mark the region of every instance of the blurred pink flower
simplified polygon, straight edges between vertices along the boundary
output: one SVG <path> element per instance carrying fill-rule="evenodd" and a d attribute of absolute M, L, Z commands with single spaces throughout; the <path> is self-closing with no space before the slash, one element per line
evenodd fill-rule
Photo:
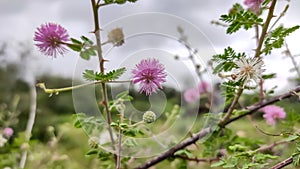
<path fill-rule="evenodd" d="M 165 70 L 163 65 L 159 63 L 160 62 L 156 59 L 152 59 L 148 58 L 150 59 L 145 59 L 140 62 L 132 72 L 133 76 L 133 84 L 140 83 L 139 92 L 145 92 L 147 96 L 148 95 L 152 94 L 150 93 L 156 92 L 157 88 L 163 89 L 162 88 L 161 83 L 165 82 L 167 80 L 165 79 L 167 75 L 164 70 Z"/>
<path fill-rule="evenodd" d="M 208 91 L 210 90 L 210 86 L 207 82 L 203 81 L 204 82 L 200 82 L 198 86 L 199 93 L 209 92 Z"/>
<path fill-rule="evenodd" d="M 69 40 L 69 36 L 66 29 L 59 25 L 54 23 L 47 23 L 40 26 L 35 33 L 34 40 L 38 43 L 34 44 L 39 48 L 40 51 L 46 55 L 56 57 L 57 53 L 63 55 L 67 50 L 63 45 L 63 43 L 65 43 Z"/>
<path fill-rule="evenodd" d="M 3 134 L 3 135 L 7 137 L 8 138 L 9 138 L 13 135 L 14 131 L 12 128 L 8 127 L 6 127 L 5 129 L 4 127 Z"/>
<path fill-rule="evenodd" d="M 197 102 L 200 97 L 199 91 L 198 90 L 194 88 L 189 88 L 191 89 L 187 89 L 184 93 L 184 98 L 186 102 L 191 103 Z"/>
<path fill-rule="evenodd" d="M 264 0 L 245 0 L 244 3 L 247 7 L 248 5 L 249 10 L 250 10 L 257 14 L 259 13 L 261 6 L 261 5 Z"/>
<path fill-rule="evenodd" d="M 285 119 L 286 115 L 286 113 L 283 108 L 280 107 L 275 105 L 269 105 L 271 106 L 266 106 L 260 109 L 260 111 L 264 112 L 265 114 L 263 116 L 266 120 L 266 122 L 270 125 L 276 125 L 276 119 Z"/>

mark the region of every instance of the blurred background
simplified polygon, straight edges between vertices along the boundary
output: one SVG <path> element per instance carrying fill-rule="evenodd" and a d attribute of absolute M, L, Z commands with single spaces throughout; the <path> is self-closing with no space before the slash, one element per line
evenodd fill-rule
<path fill-rule="evenodd" d="M 13 126 L 15 134 L 25 130 L 30 108 L 30 87 L 38 82 L 46 82 L 47 86 L 55 88 L 69 86 L 76 81 L 82 82 L 80 69 L 86 66 L 93 68 L 98 67 L 92 61 L 80 61 L 78 54 L 70 51 L 66 55 L 53 58 L 42 55 L 34 45 L 33 38 L 36 28 L 45 23 L 52 22 L 60 24 L 68 30 L 70 36 L 78 38 L 83 35 L 93 39 L 93 35 L 89 33 L 93 30 L 93 21 L 90 1 L 58 0 L 0 0 L 0 7 L 0 92 L 0 118 L 3 123 L 0 127 Z M 197 28 L 206 38 L 209 48 L 208 54 L 221 53 L 225 47 L 230 46 L 239 52 L 245 52 L 251 56 L 255 47 L 254 30 L 242 31 L 232 35 L 226 35 L 224 27 L 213 25 L 211 21 L 217 21 L 220 15 L 228 12 L 234 3 L 244 4 L 242 0 L 212 0 L 208 1 L 190 0 L 139 0 L 135 3 L 127 3 L 123 5 L 111 5 L 103 7 L 100 11 L 100 22 L 103 28 L 108 28 L 112 25 L 122 27 L 126 38 L 127 31 L 126 25 L 118 24 L 118 20 L 127 16 L 139 15 L 150 12 L 170 14 L 180 18 Z M 36 121 L 33 131 L 33 139 L 39 140 L 31 151 L 33 152 L 29 159 L 29 167 L 51 168 L 56 163 L 62 162 L 62 166 L 67 166 L 71 168 L 94 168 L 98 162 L 88 158 L 84 159 L 82 152 L 89 150 L 88 137 L 80 130 L 74 130 L 72 115 L 75 111 L 73 105 L 72 93 L 68 92 L 55 96 L 50 97 L 42 91 L 38 89 L 37 98 L 37 112 Z M 297 76 L 296 72 L 290 70 L 293 65 L 291 61 L 282 54 L 283 49 L 278 49 L 265 58 L 265 65 L 266 73 L 277 73 L 276 78 L 265 82 L 268 89 L 278 86 L 276 92 L 281 93 L 295 86 L 298 82 L 294 80 Z M 180 71 L 177 66 L 169 69 L 174 74 L 178 74 L 176 81 L 187 80 L 187 86 L 182 86 L 176 91 L 170 86 L 166 90 L 171 101 L 177 102 L 178 91 L 182 91 L 190 87 L 185 72 L 193 72 L 190 64 L 184 62 L 184 66 Z M 280 22 L 284 23 L 284 26 L 289 27 L 300 24 L 300 1 L 291 0 L 289 10 Z M 300 54 L 300 30 L 292 34 L 286 40 L 293 55 Z M 135 45 L 127 45 L 125 40 L 125 45 L 112 54 L 116 55 L 110 59 L 110 66 L 115 67 L 120 65 L 118 57 L 125 57 L 122 51 L 127 50 L 135 52 Z M 169 45 L 168 51 L 175 51 L 166 55 L 188 55 L 186 50 L 175 45 Z M 280 0 L 275 14 L 279 15 L 284 8 L 287 0 Z M 161 38 L 157 44 L 150 41 L 152 48 L 160 49 L 162 43 L 169 41 Z M 186 31 L 189 41 L 197 41 L 197 37 Z M 128 60 L 136 58 L 134 54 L 130 53 L 125 55 Z M 13 157 L 1 156 L 1 160 L 13 161 Z M 192 47 L 205 50 L 202 46 L 195 42 Z M 146 38 L 141 42 L 146 48 L 149 44 Z M 145 23 L 136 23 L 137 29 Z M 145 51 L 137 54 L 151 55 Z M 205 76 L 208 82 L 212 76 Z M 144 106 L 139 109 L 146 109 L 148 105 Z M 104 30 L 104 34 L 110 30 Z M 9 119 L 10 123 L 4 123 Z M 300 60 L 296 56 L 296 61 Z M 42 154 L 43 151 L 48 153 Z"/>
<path fill-rule="evenodd" d="M 67 29 L 71 37 L 78 38 L 83 35 L 93 39 L 93 35 L 89 33 L 93 30 L 93 21 L 90 3 L 85 1 L 61 0 L 55 0 L 51 1 L 43 0 L 27 0 L 23 1 L 13 0 L 1 0 L 0 5 L 0 19 L 1 23 L 0 30 L 0 38 L 2 50 L 1 61 L 1 68 L 11 63 L 23 62 L 19 55 L 21 48 L 25 48 L 31 51 L 30 56 L 26 56 L 27 64 L 31 72 L 25 76 L 30 82 L 30 76 L 45 74 L 58 75 L 64 77 L 72 77 L 75 71 L 78 60 L 77 54 L 73 52 L 69 52 L 65 56 L 55 59 L 44 56 L 33 45 L 33 38 L 36 28 L 45 23 L 52 22 L 60 24 Z M 227 13 L 233 4 L 237 2 L 243 4 L 243 0 L 228 0 L 224 1 L 216 0 L 208 1 L 210 2 L 191 0 L 187 1 L 175 0 L 154 0 L 150 1 L 146 0 L 140 0 L 135 3 L 127 3 L 123 5 L 110 5 L 100 10 L 100 24 L 104 27 L 114 21 L 126 16 L 135 15 L 147 12 L 159 12 L 177 16 L 192 24 L 201 31 L 207 37 L 216 53 L 222 52 L 225 47 L 231 46 L 238 51 L 244 51 L 249 55 L 253 55 L 253 49 L 255 46 L 255 42 L 253 38 L 254 30 L 247 31 L 241 31 L 230 36 L 226 35 L 223 27 L 211 24 L 212 20 L 217 20 L 221 14 Z M 290 73 L 289 69 L 292 65 L 291 60 L 283 58 L 281 49 L 272 53 L 272 55 L 267 57 L 266 69 L 270 72 L 276 72 L 280 83 L 275 83 L 281 87 L 285 87 L 289 85 L 287 78 L 295 76 L 296 72 Z M 300 1 L 292 0 L 288 11 L 281 21 L 287 27 L 299 24 L 299 15 Z M 298 46 L 300 33 L 297 30 L 293 35 L 286 39 L 292 54 L 300 54 Z M 276 14 L 279 16 L 286 4 L 286 0 L 279 0 Z M 116 25 L 122 27 L 126 37 L 126 25 Z M 193 41 L 194 36 L 187 33 L 189 40 Z M 193 48 L 202 48 L 198 44 L 194 44 Z M 130 50 L 131 46 L 123 46 L 122 48 Z M 137 30 L 143 23 L 137 23 Z M 117 57 L 124 57 L 121 52 Z M 272 80 L 266 84 L 274 84 Z M 161 43 L 157 43 L 157 49 Z M 280 61 L 280 69 L 277 67 Z M 173 50 L 180 53 L 183 51 Z M 110 30 L 103 30 L 106 33 Z M 139 43 L 147 43 L 143 41 Z"/>

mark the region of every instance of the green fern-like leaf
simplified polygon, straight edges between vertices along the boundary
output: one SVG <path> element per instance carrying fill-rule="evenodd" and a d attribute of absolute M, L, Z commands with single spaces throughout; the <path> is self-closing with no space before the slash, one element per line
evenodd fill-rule
<path fill-rule="evenodd" d="M 100 75 L 99 73 L 95 72 L 92 70 L 85 70 L 85 73 L 84 71 L 83 76 L 86 80 L 91 81 L 97 80 Z"/>
<path fill-rule="evenodd" d="M 299 166 L 300 164 L 300 143 L 299 141 L 296 145 L 296 147 L 295 151 L 292 156 L 293 160 L 293 165 L 295 166 Z"/>
<path fill-rule="evenodd" d="M 264 46 L 265 48 L 261 51 L 266 55 L 271 54 L 271 52 L 274 48 L 278 48 L 277 49 L 282 47 L 284 43 L 284 38 L 295 31 L 300 28 L 300 26 L 298 25 L 290 28 L 285 28 L 282 26 L 280 26 L 274 30 L 270 32 L 264 42 Z"/>
<path fill-rule="evenodd" d="M 222 83 L 220 87 L 221 87 L 221 91 L 222 91 L 221 93 L 222 95 L 225 99 L 225 106 L 229 106 L 233 100 L 234 97 L 238 86 L 242 85 L 240 83 L 242 82 L 227 81 L 229 82 L 226 82 Z"/>
<path fill-rule="evenodd" d="M 113 70 L 109 72 L 104 76 L 106 76 L 106 80 L 109 81 L 118 79 L 124 72 L 125 74 L 126 68 L 124 67 L 122 68 L 118 68 L 120 69 Z"/>
<path fill-rule="evenodd" d="M 213 61 L 218 64 L 214 67 L 214 71 L 213 73 L 227 72 L 232 70 L 232 69 L 236 67 L 236 63 L 235 65 L 234 61 L 242 57 L 244 57 L 246 56 L 245 53 L 237 53 L 230 47 L 228 47 L 224 49 L 224 54 L 222 54 L 214 55 L 212 61 Z"/>
<path fill-rule="evenodd" d="M 264 21 L 255 14 L 250 11 L 244 10 L 240 4 L 236 3 L 231 10 L 229 14 L 225 15 L 221 15 L 221 16 L 220 20 L 226 22 L 224 23 L 229 23 L 229 25 L 226 32 L 229 34 L 236 32 L 243 27 L 246 31 L 247 30 L 253 27 L 253 25 L 261 24 Z"/>
<path fill-rule="evenodd" d="M 120 69 L 113 70 L 105 74 L 104 74 L 100 72 L 95 72 L 92 70 L 85 70 L 85 73 L 84 71 L 83 76 L 86 80 L 91 81 L 104 81 L 102 82 L 112 81 L 118 79 L 126 70 L 126 68 L 122 67 L 124 68 L 118 68 Z"/>

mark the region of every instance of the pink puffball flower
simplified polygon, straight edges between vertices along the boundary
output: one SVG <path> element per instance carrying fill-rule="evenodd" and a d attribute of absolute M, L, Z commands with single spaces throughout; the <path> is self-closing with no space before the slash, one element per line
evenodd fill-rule
<path fill-rule="evenodd" d="M 188 103 L 194 103 L 198 101 L 200 97 L 199 91 L 198 90 L 194 88 L 189 88 L 191 89 L 187 89 L 184 93 L 184 100 Z"/>
<path fill-rule="evenodd" d="M 280 107 L 275 105 L 269 105 L 271 106 L 266 106 L 260 109 L 260 111 L 264 112 L 265 114 L 263 116 L 268 124 L 271 125 L 276 125 L 276 119 L 285 119 L 286 115 L 286 113 L 283 108 Z"/>
<path fill-rule="evenodd" d="M 156 59 L 152 59 L 148 58 L 143 60 L 139 63 L 137 64 L 135 69 L 133 71 L 132 69 L 133 79 L 133 83 L 135 84 L 140 83 L 139 89 L 138 89 L 140 93 L 145 92 L 147 96 L 151 94 L 151 93 L 156 92 L 157 88 L 162 89 L 161 83 L 166 82 L 166 78 L 167 74 L 166 74 L 164 66 Z"/>
<path fill-rule="evenodd" d="M 209 91 L 210 90 L 210 86 L 207 82 L 203 81 L 204 82 L 199 83 L 198 87 L 199 93 L 204 93 Z"/>
<path fill-rule="evenodd" d="M 40 51 L 46 55 L 56 57 L 57 53 L 63 55 L 67 50 L 64 46 L 64 42 L 65 44 L 69 40 L 69 36 L 66 29 L 59 25 L 54 23 L 47 23 L 40 26 L 35 33 L 34 40 L 38 43 L 34 44 L 38 47 Z"/>
<path fill-rule="evenodd" d="M 261 6 L 261 5 L 264 0 L 245 0 L 244 3 L 247 7 L 248 5 L 249 10 L 250 10 L 257 14 L 259 13 Z"/>
<path fill-rule="evenodd" d="M 3 135 L 7 137 L 8 138 L 9 138 L 13 135 L 14 131 L 12 128 L 8 127 L 6 127 L 5 129 L 4 127 L 3 134 Z"/>

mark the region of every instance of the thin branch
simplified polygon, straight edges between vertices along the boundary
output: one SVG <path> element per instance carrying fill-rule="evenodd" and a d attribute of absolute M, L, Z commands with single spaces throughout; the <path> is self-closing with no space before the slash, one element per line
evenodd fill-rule
<path fill-rule="evenodd" d="M 295 95 L 292 93 L 295 92 L 300 92 L 300 86 L 299 86 L 294 89 L 290 91 L 279 96 L 273 98 L 265 102 L 261 103 L 257 105 L 251 106 L 248 107 L 248 112 L 232 118 L 228 120 L 225 124 L 226 125 L 230 124 L 231 122 L 236 121 L 236 120 L 248 115 L 250 115 L 257 111 L 258 110 L 263 107 L 274 103 L 290 97 Z M 291 92 L 292 91 L 294 92 Z"/>
<path fill-rule="evenodd" d="M 281 162 L 270 168 L 271 169 L 279 169 L 284 168 L 284 167 L 289 165 L 293 163 L 293 157 L 290 157 L 285 160 Z"/>
<path fill-rule="evenodd" d="M 30 110 L 29 117 L 27 123 L 25 134 L 25 143 L 28 143 L 30 140 L 34 123 L 35 123 L 36 111 L 36 89 L 34 85 L 31 85 L 30 88 Z M 25 167 L 27 156 L 28 151 L 26 148 L 22 153 L 19 167 L 22 169 Z"/>
<path fill-rule="evenodd" d="M 204 137 L 209 133 L 211 132 L 211 128 L 204 128 L 206 129 L 202 129 L 202 130 L 191 137 L 190 137 L 181 143 L 172 148 L 167 151 L 156 157 L 155 157 L 144 164 L 141 165 L 135 168 L 136 169 L 146 169 L 166 159 L 167 158 L 172 156 L 175 152 L 188 146 L 189 145 L 193 144 L 198 140 Z"/>
<path fill-rule="evenodd" d="M 231 104 L 228 110 L 223 118 L 223 120 L 222 118 L 218 124 L 220 127 L 225 127 L 227 121 L 228 121 L 232 114 L 235 108 L 236 104 L 237 104 L 240 97 L 243 91 L 243 88 L 239 88 L 234 98 L 234 99 Z"/>
<path fill-rule="evenodd" d="M 122 131 L 120 127 L 119 126 L 119 130 L 118 134 L 119 134 L 118 140 L 118 144 L 117 159 L 117 164 L 116 168 L 119 169 L 121 169 L 121 158 L 122 144 Z"/>
<path fill-rule="evenodd" d="M 273 144 L 262 146 L 255 151 L 260 152 L 264 152 L 268 150 L 271 150 L 275 147 L 282 144 L 285 144 L 290 143 L 288 141 L 284 140 L 276 142 L 273 143 Z"/>
<path fill-rule="evenodd" d="M 93 82 L 87 83 L 79 85 L 67 87 L 60 88 L 56 88 L 50 89 L 52 88 L 46 88 L 45 84 L 44 83 L 40 83 L 36 84 L 36 86 L 44 90 L 45 93 L 52 94 L 56 94 L 60 92 L 64 92 L 73 90 L 85 87 L 92 85 L 94 85 L 103 83 L 105 82 L 101 81 L 95 81 Z M 123 83 L 129 82 L 128 83 L 132 82 L 131 80 L 127 80 L 125 81 L 108 81 L 104 83 Z"/>
<path fill-rule="evenodd" d="M 263 26 L 260 38 L 259 37 L 259 42 L 257 48 L 256 47 L 255 57 L 260 57 L 261 51 L 265 37 L 266 37 L 269 25 L 273 16 L 275 5 L 277 1 L 278 0 L 272 0 L 271 6 L 270 6 L 267 18 Z"/>
<path fill-rule="evenodd" d="M 298 78 L 300 78 L 300 71 L 296 61 L 293 55 L 292 55 L 287 43 L 285 42 L 286 51 L 285 49 L 284 54 L 291 59 L 293 65 L 296 72 L 297 72 Z"/>
<path fill-rule="evenodd" d="M 97 0 L 97 4 L 96 2 L 97 6 L 99 6 L 101 0 Z"/>
<path fill-rule="evenodd" d="M 287 4 L 284 9 L 281 13 L 280 15 L 273 24 L 270 28 L 269 30 L 272 30 L 274 27 L 285 14 L 287 11 L 289 7 L 289 4 Z"/>
<path fill-rule="evenodd" d="M 284 134 L 276 134 L 268 133 L 264 131 L 257 126 L 254 127 L 260 132 L 268 136 L 273 136 L 274 137 L 281 136 Z"/>
<path fill-rule="evenodd" d="M 121 159 L 122 143 L 122 130 L 120 125 L 119 128 L 118 134 L 119 134 L 118 140 L 117 155 L 117 164 L 116 168 L 119 169 L 121 169 Z M 120 117 L 119 126 L 122 122 L 123 124 L 124 116 L 124 110 L 126 109 L 120 111 Z"/>
<path fill-rule="evenodd" d="M 207 134 L 212 132 L 212 128 L 208 127 L 208 128 L 203 129 L 199 132 L 195 134 L 191 137 L 187 139 L 181 143 L 172 148 L 165 152 L 151 159 L 145 163 L 135 168 L 136 169 L 146 169 L 172 156 L 175 152 L 188 146 L 195 143 L 198 140 L 206 136 Z M 258 105 L 253 106 L 249 106 L 252 108 L 249 108 L 249 112 L 246 113 L 242 115 L 230 119 L 223 125 L 225 126 L 231 123 L 232 122 L 237 120 L 247 115 L 249 115 L 255 112 L 261 108 L 268 105 L 282 100 L 290 97 L 293 96 L 294 96 L 291 91 L 287 93 L 283 94 Z M 298 86 L 292 91 L 299 92 L 300 92 L 300 86 Z M 274 168 L 272 169 L 276 169 L 278 168 Z"/>
<path fill-rule="evenodd" d="M 211 158 L 199 158 L 195 157 L 193 158 L 180 155 L 175 155 L 172 157 L 184 159 L 185 160 L 197 162 L 197 163 L 202 162 L 206 162 L 210 163 L 215 161 L 219 161 L 220 159 L 219 157 Z"/>
<path fill-rule="evenodd" d="M 109 5 L 111 5 L 111 3 L 100 3 L 96 6 L 99 7 L 97 8 Z"/>
<path fill-rule="evenodd" d="M 100 28 L 99 19 L 98 10 L 100 6 L 97 4 L 96 4 L 95 0 L 91 0 L 93 12 L 94 21 L 94 25 L 95 27 L 93 32 L 95 36 L 96 40 L 97 50 L 97 56 L 98 54 L 100 72 L 103 73 L 104 73 L 105 69 L 104 68 L 104 63 L 105 61 L 102 54 L 102 50 L 100 32 Z M 110 137 L 112 150 L 114 151 L 116 150 L 114 137 L 113 136 L 113 131 L 110 124 L 111 124 L 112 120 L 111 114 L 108 105 L 108 100 L 106 84 L 104 81 L 102 84 L 101 82 L 102 100 L 101 104 L 102 103 L 105 109 L 107 122 L 108 127 L 107 127 L 109 134 Z M 115 159 L 117 162 L 117 157 L 115 154 Z"/>

